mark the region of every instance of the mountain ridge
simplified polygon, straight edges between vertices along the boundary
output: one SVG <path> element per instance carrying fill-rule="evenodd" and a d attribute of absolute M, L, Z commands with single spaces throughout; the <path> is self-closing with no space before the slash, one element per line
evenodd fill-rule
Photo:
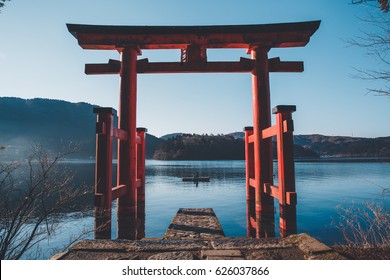
<path fill-rule="evenodd" d="M 27 153 L 31 144 L 36 143 L 53 148 L 73 142 L 79 144 L 80 150 L 77 156 L 83 158 L 95 158 L 95 131 L 96 115 L 92 113 L 93 108 L 98 106 L 83 102 L 73 103 L 61 100 L 39 98 L 27 99 L 12 97 L 0 97 L 0 146 L 7 146 L 18 147 L 15 152 L 17 156 Z M 326 136 L 318 134 L 294 135 L 295 153 L 300 155 L 305 154 L 309 157 L 390 157 L 390 137 L 382 137 L 372 138 L 341 136 Z M 212 141 L 222 141 L 222 146 L 234 143 L 234 149 L 227 148 L 218 152 L 220 157 L 237 158 L 242 158 L 244 132 L 233 132 L 225 135 L 211 135 L 203 134 L 203 144 L 210 143 L 209 147 L 203 145 L 202 149 L 212 151 L 212 147 L 216 150 L 219 146 L 213 146 Z M 177 132 L 158 137 L 148 134 L 146 138 L 147 143 L 146 148 L 147 158 L 160 158 L 156 154 L 167 154 L 163 144 L 186 134 L 187 142 L 193 142 L 193 147 L 187 146 L 189 151 L 195 147 L 200 149 L 201 145 L 189 139 L 190 135 L 202 141 L 202 135 Z M 4 157 L 4 149 L 0 152 Z M 238 156 L 237 150 L 242 150 Z M 175 154 L 177 151 L 170 152 Z"/>

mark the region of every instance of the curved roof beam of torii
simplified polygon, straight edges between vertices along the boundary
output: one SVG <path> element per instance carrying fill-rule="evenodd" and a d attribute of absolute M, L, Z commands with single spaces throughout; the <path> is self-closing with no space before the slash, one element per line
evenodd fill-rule
<path fill-rule="evenodd" d="M 309 21 L 307 22 L 279 23 L 275 24 L 239 25 L 201 26 L 116 26 L 94 25 L 67 24 L 69 32 L 77 39 L 80 46 L 85 49 L 102 49 L 113 50 L 122 48 L 129 45 L 137 46 L 140 50 L 145 49 L 181 49 L 185 48 L 189 45 L 197 45 L 203 48 L 243 48 L 248 49 L 254 46 L 262 46 L 270 48 L 298 47 L 305 46 L 319 27 L 321 21 Z"/>

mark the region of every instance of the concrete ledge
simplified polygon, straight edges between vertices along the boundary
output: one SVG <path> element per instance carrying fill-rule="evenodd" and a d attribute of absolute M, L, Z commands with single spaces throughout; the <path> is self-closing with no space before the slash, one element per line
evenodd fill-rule
<path fill-rule="evenodd" d="M 192 240 L 147 239 L 136 241 L 114 240 L 90 240 L 82 241 L 73 246 L 66 252 L 53 256 L 52 260 L 143 260 L 154 259 L 175 260 L 180 259 L 187 260 L 191 259 L 198 260 L 212 260 L 216 259 L 223 260 L 235 259 L 258 260 L 341 260 L 345 258 L 321 242 L 306 234 L 297 234 L 283 239 L 279 238 L 266 238 L 262 239 L 246 238 L 233 238 Z"/>
<path fill-rule="evenodd" d="M 283 240 L 287 243 L 295 244 L 301 250 L 305 253 L 305 259 L 316 259 L 320 260 L 331 259 L 344 259 L 346 258 L 337 253 L 331 248 L 312 237 L 307 234 L 303 233 L 304 234 L 294 235 L 289 236 Z"/>
<path fill-rule="evenodd" d="M 51 259 L 60 260 L 176 260 L 294 260 L 324 259 L 337 260 L 346 259 L 321 242 L 306 234 L 292 235 L 284 239 L 278 238 L 226 238 L 219 222 L 212 208 L 180 208 L 165 234 L 163 238 L 157 238 L 137 240 L 84 240 L 71 247 L 69 251 L 55 255 Z"/>
<path fill-rule="evenodd" d="M 200 250 L 208 246 L 208 242 L 201 240 L 182 240 L 146 239 L 134 241 L 126 240 L 87 240 L 81 241 L 72 247 L 73 250 L 83 251 L 105 251 L 128 252 L 136 252 L 159 251 L 171 251 L 178 250 L 182 251 L 187 250 Z"/>

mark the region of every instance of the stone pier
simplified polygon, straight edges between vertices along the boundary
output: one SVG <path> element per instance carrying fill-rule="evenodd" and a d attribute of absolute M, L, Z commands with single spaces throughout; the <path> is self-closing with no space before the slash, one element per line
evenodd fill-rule
<path fill-rule="evenodd" d="M 87 240 L 81 241 L 73 246 L 67 251 L 53 256 L 52 260 L 289 260 L 340 260 L 345 258 L 314 238 L 306 234 L 291 235 L 285 238 L 248 238 L 244 237 L 234 238 L 225 237 L 223 230 L 212 208 L 180 208 L 162 238 L 145 238 L 141 240 Z"/>
<path fill-rule="evenodd" d="M 166 239 L 217 239 L 225 237 L 224 233 L 220 224 L 212 208 L 180 208 L 168 228 L 163 238 Z"/>

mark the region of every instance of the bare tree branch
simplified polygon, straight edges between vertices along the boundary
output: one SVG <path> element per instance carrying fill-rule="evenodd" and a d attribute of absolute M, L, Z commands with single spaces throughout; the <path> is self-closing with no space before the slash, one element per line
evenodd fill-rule
<path fill-rule="evenodd" d="M 390 96 L 390 86 L 389 88 L 390 80 L 390 19 L 389 15 L 378 11 L 378 12 L 369 14 L 368 17 L 360 20 L 371 27 L 370 31 L 362 31 L 362 36 L 356 38 L 348 41 L 349 44 L 353 46 L 357 46 L 365 49 L 368 56 L 372 57 L 372 61 L 376 63 L 376 69 L 355 69 L 357 74 L 352 77 L 379 82 L 383 86 L 373 87 L 369 87 L 368 91 L 376 95 L 386 96 Z M 354 3 L 360 3 L 366 1 L 354 1 Z"/>
<path fill-rule="evenodd" d="M 371 2 L 377 2 L 379 5 L 380 9 L 384 12 L 388 12 L 389 10 L 389 4 L 388 0 L 352 0 L 351 4 L 365 4 L 371 6 L 375 6 L 376 8 L 376 4 L 371 4 Z"/>
<path fill-rule="evenodd" d="M 59 223 L 58 215 L 66 211 L 71 211 L 78 208 L 75 205 L 76 201 L 87 194 L 85 188 L 76 187 L 72 184 L 73 178 L 73 174 L 67 170 L 59 166 L 60 161 L 66 156 L 75 152 L 75 149 L 69 149 L 52 156 L 41 147 L 34 145 L 32 154 L 26 163 L 22 163 L 0 164 L 0 194 L 2 198 L 0 201 L 0 259 L 19 259 L 27 253 L 40 242 L 50 236 L 58 229 Z"/>
<path fill-rule="evenodd" d="M 0 0 L 0 14 L 1 12 L 1 7 L 2 9 L 5 5 L 5 3 L 6 1 L 10 1 L 11 0 Z"/>

